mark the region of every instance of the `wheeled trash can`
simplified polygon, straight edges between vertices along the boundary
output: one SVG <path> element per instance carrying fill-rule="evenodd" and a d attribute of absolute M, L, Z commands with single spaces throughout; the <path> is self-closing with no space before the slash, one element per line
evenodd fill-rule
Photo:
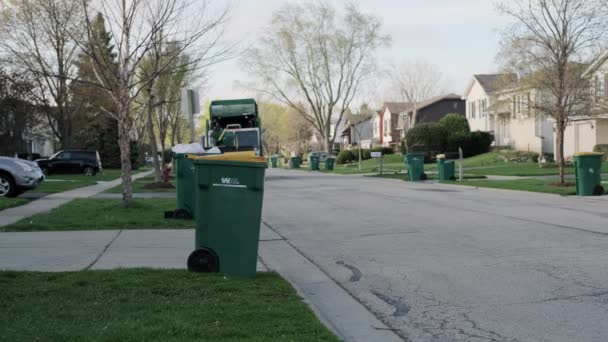
<path fill-rule="evenodd" d="M 195 168 L 196 180 L 196 210 L 195 249 L 188 259 L 188 269 L 195 272 L 217 272 L 233 276 L 254 276 L 256 272 L 258 245 L 264 189 L 264 178 L 267 162 L 264 157 L 235 155 L 228 154 L 214 156 L 192 157 Z"/>

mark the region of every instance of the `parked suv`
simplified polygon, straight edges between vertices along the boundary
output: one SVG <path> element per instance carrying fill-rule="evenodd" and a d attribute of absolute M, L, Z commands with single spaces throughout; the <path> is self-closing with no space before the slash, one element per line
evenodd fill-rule
<path fill-rule="evenodd" d="M 48 159 L 41 159 L 36 161 L 45 175 L 49 175 L 55 173 L 81 173 L 88 176 L 93 176 L 98 172 L 102 171 L 102 166 L 98 151 L 78 150 L 63 150 L 56 153 Z"/>
<path fill-rule="evenodd" d="M 15 197 L 24 192 L 36 188 L 44 179 L 44 175 L 36 163 L 31 161 L 8 157 L 0 157 L 0 197 Z"/>

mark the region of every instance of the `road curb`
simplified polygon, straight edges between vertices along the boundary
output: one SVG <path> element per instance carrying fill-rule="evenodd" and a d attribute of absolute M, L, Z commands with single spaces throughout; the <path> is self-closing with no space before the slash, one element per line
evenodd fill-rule
<path fill-rule="evenodd" d="M 342 340 L 347 341 L 404 341 L 394 331 L 372 313 L 356 298 L 335 281 L 323 270 L 294 246 L 271 226 L 267 222 L 263 222 L 261 229 L 266 230 L 267 235 L 274 235 L 278 238 L 267 241 L 261 241 L 260 255 L 262 260 L 269 270 L 277 272 L 290 282 L 324 324 Z"/>

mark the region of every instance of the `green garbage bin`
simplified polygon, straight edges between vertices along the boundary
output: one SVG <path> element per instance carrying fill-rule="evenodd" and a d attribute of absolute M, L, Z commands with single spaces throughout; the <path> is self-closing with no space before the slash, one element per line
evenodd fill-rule
<path fill-rule="evenodd" d="M 454 161 L 450 161 L 446 160 L 445 154 L 441 154 L 436 156 L 437 160 L 439 181 L 455 180 L 455 166 Z"/>
<path fill-rule="evenodd" d="M 196 176 L 196 206 L 197 214 L 195 234 L 195 250 L 188 259 L 188 269 L 195 272 L 220 272 L 226 275 L 237 276 L 254 276 L 256 272 L 258 246 L 264 187 L 264 178 L 267 161 L 260 157 L 236 158 L 230 160 L 227 152 L 223 157 L 202 157 L 194 160 Z"/>
<path fill-rule="evenodd" d="M 576 180 L 576 194 L 579 196 L 586 196 L 601 195 L 604 193 L 604 189 L 601 185 L 601 169 L 603 153 L 583 152 L 574 154 L 574 164 Z"/>
<path fill-rule="evenodd" d="M 299 168 L 300 166 L 300 161 L 299 157 L 291 157 L 291 168 Z"/>
<path fill-rule="evenodd" d="M 319 167 L 320 157 L 315 155 L 316 156 L 311 155 L 310 157 L 309 155 L 310 169 L 310 170 L 314 171 L 318 171 L 319 169 Z"/>
<path fill-rule="evenodd" d="M 173 215 L 174 218 L 183 219 L 192 219 L 195 215 L 195 180 L 194 165 L 191 159 L 186 157 L 187 154 L 179 153 L 173 153 L 172 155 L 175 161 L 176 187 L 176 209 Z M 201 156 L 203 154 L 196 154 L 197 156 Z"/>
<path fill-rule="evenodd" d="M 276 155 L 272 155 L 270 159 L 271 159 L 271 164 L 272 168 L 277 168 L 278 166 L 278 157 Z"/>
<path fill-rule="evenodd" d="M 333 171 L 334 169 L 335 158 L 331 157 L 328 157 L 325 161 L 325 169 L 328 171 Z"/>
<path fill-rule="evenodd" d="M 405 158 L 407 164 L 408 174 L 410 181 L 416 181 L 425 180 L 426 176 L 424 173 L 424 153 L 408 153 Z"/>

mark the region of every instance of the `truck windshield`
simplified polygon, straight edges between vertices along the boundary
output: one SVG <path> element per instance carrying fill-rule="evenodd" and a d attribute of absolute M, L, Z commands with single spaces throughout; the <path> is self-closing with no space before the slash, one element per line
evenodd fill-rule
<path fill-rule="evenodd" d="M 234 144 L 239 149 L 259 149 L 259 138 L 257 130 L 239 130 L 237 131 L 233 131 L 235 135 L 235 139 Z"/>

